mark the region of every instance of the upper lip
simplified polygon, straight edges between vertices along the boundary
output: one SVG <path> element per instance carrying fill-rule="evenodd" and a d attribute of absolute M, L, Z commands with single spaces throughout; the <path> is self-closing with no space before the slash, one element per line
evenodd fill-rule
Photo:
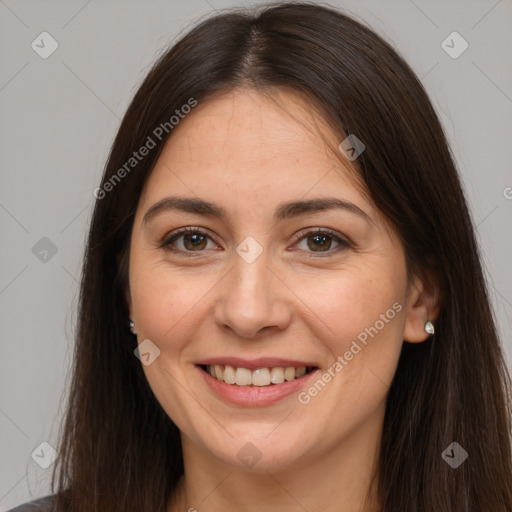
<path fill-rule="evenodd" d="M 246 368 L 252 370 L 263 368 L 282 367 L 286 368 L 289 367 L 316 367 L 316 363 L 281 358 L 273 357 L 265 357 L 253 359 L 247 359 L 236 357 L 211 357 L 213 358 L 204 359 L 197 363 L 199 365 L 227 365 L 239 368 Z"/>

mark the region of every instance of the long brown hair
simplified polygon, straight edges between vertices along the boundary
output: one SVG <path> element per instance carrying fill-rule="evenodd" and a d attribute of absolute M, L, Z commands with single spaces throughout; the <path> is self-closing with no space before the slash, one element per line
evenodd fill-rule
<path fill-rule="evenodd" d="M 470 215 L 442 127 L 419 80 L 392 47 L 366 26 L 331 8 L 314 3 L 296 2 L 263 6 L 253 11 L 228 11 L 206 19 L 178 41 L 156 63 L 143 82 L 126 112 L 108 159 L 95 207 L 84 257 L 72 380 L 53 483 L 59 512 L 114 511 L 164 511 L 184 470 L 179 431 L 154 397 L 134 352 L 136 341 L 127 328 L 128 311 L 125 299 L 130 236 L 140 193 L 168 137 L 173 136 L 168 119 L 192 98 L 200 104 L 217 92 L 248 86 L 262 91 L 290 87 L 308 97 L 341 133 L 358 135 L 367 148 L 357 161 L 359 175 L 374 203 L 399 233 L 413 271 L 432 270 L 442 287 L 443 301 L 434 337 L 415 345 L 405 343 L 387 399 L 378 474 L 378 496 L 384 512 L 510 512 L 512 508 L 512 474 L 510 380 L 495 328 Z M 162 123 L 169 123 L 149 153 L 126 173 L 119 171 Z M 470 457 L 455 470 L 441 456 L 452 442 L 458 442 Z"/>

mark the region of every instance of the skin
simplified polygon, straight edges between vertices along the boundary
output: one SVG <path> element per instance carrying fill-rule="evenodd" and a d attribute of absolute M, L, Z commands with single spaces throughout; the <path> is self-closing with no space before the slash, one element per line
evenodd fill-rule
<path fill-rule="evenodd" d="M 350 161 L 327 150 L 321 132 L 337 147 L 341 140 L 330 132 L 322 118 L 292 92 L 279 92 L 280 106 L 259 91 L 239 89 L 199 104 L 174 130 L 142 192 L 133 227 L 130 252 L 128 304 L 139 342 L 149 338 L 160 350 L 160 355 L 143 369 L 156 398 L 181 431 L 185 470 L 175 501 L 170 501 L 168 510 L 323 511 L 368 511 L 379 510 L 375 501 L 365 502 L 380 443 L 387 391 L 396 368 L 403 340 L 422 343 L 428 336 L 423 325 L 437 316 L 437 288 L 416 276 L 408 282 L 403 247 L 396 234 L 362 190 Z M 267 356 L 312 361 L 325 373 L 354 340 L 398 302 L 401 308 L 362 349 L 308 404 L 299 403 L 296 393 L 272 405 L 257 407 L 234 406 L 218 398 L 203 381 L 195 364 L 206 357 L 237 356 L 251 359 Z M 273 212 L 281 202 L 331 196 L 351 202 L 366 213 L 370 220 L 346 210 L 326 210 L 275 222 Z M 227 220 L 181 211 L 163 211 L 146 224 L 141 220 L 151 206 L 169 195 L 201 198 L 226 208 Z M 168 235 L 182 227 L 194 227 L 208 235 L 198 249 L 184 236 L 173 241 L 177 254 L 158 246 Z M 298 240 L 293 234 L 305 234 L 314 228 L 329 229 L 351 244 L 346 246 L 329 237 L 316 251 L 311 236 Z M 249 235 L 257 241 L 264 252 L 250 264 L 237 254 L 236 247 Z M 236 455 L 250 441 L 262 458 L 249 468 Z"/>

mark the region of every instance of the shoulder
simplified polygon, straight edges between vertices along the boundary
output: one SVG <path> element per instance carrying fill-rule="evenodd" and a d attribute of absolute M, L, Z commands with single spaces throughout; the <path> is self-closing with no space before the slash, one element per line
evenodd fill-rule
<path fill-rule="evenodd" d="M 9 512 L 52 512 L 54 507 L 54 495 L 50 495 L 45 497 L 34 500 L 35 501 L 28 502 L 8 511 Z"/>

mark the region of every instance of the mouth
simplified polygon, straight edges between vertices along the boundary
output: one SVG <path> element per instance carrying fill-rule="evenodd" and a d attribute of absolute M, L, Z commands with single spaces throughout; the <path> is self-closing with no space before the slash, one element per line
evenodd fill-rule
<path fill-rule="evenodd" d="M 222 401 L 234 405 L 250 408 L 254 407 L 269 406 L 298 393 L 314 379 L 314 375 L 321 371 L 319 367 L 305 362 L 271 358 L 266 358 L 255 360 L 247 360 L 236 358 L 222 358 L 203 361 L 196 366 L 209 390 Z"/>
<path fill-rule="evenodd" d="M 283 366 L 263 367 L 254 369 L 238 366 L 215 364 L 199 365 L 202 370 L 218 381 L 234 386 L 247 387 L 260 387 L 277 386 L 287 382 L 298 380 L 316 370 L 316 366 Z"/>

